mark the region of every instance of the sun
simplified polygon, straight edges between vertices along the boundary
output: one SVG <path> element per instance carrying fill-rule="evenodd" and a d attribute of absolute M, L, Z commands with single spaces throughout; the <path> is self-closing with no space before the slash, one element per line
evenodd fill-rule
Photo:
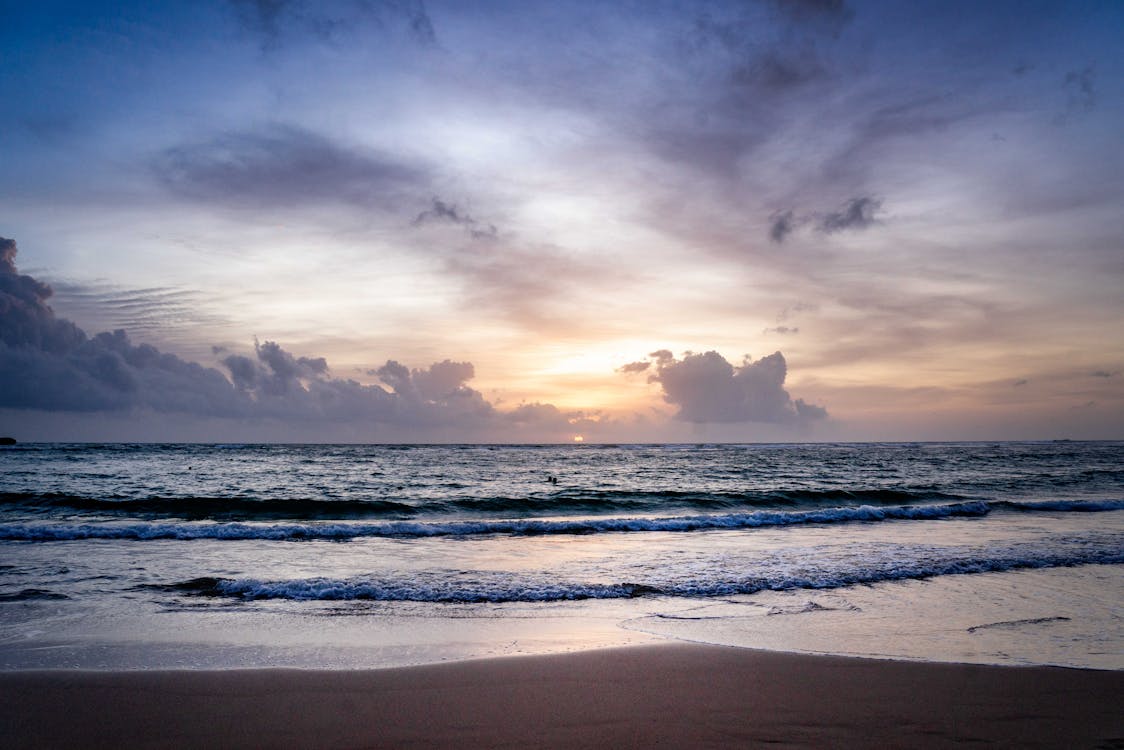
<path fill-rule="evenodd" d="M 577 443 L 581 443 L 584 442 L 584 437 L 581 435 L 577 435 L 573 436 L 573 442 Z"/>

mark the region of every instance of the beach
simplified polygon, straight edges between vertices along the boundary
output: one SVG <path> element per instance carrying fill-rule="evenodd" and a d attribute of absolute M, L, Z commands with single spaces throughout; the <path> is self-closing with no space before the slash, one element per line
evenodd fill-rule
<path fill-rule="evenodd" d="M 0 740 L 3 747 L 265 747 L 813 747 L 1124 747 L 1124 638 L 1119 604 L 1124 597 L 1124 443 L 608 446 L 22 445 L 0 456 Z"/>
<path fill-rule="evenodd" d="M 382 670 L 80 671 L 7 672 L 0 675 L 0 702 L 6 747 L 158 748 L 163 747 L 362 748 L 395 747 L 751 747 L 769 744 L 790 747 L 945 747 L 986 744 L 991 747 L 1112 748 L 1124 747 L 1124 672 L 1040 667 L 1006 667 L 847 658 L 677 643 L 668 643 L 555 655 L 500 658 Z"/>

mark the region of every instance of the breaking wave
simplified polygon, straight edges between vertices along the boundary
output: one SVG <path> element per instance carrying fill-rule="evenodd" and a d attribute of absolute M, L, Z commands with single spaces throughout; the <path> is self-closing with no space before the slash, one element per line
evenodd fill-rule
<path fill-rule="evenodd" d="M 1008 501 L 993 503 L 978 501 L 933 505 L 835 507 L 825 509 L 659 517 L 559 519 L 467 520 L 440 522 L 397 521 L 332 523 L 150 522 L 116 523 L 15 523 L 0 525 L 0 540 L 41 542 L 89 539 L 156 540 L 165 539 L 263 540 L 284 541 L 330 540 L 341 541 L 367 537 L 419 538 L 426 537 L 461 537 L 491 535 L 566 535 L 641 532 L 682 532 L 747 529 L 805 524 L 828 524 L 986 516 L 995 509 L 1019 512 L 1092 512 L 1124 509 L 1122 500 L 1021 503 Z"/>
<path fill-rule="evenodd" d="M 539 574 L 475 571 L 470 576 L 458 571 L 426 571 L 397 576 L 362 576 L 338 579 L 322 577 L 277 581 L 204 577 L 167 585 L 148 587 L 188 596 L 223 597 L 247 600 L 278 599 L 306 601 L 345 601 L 350 600 L 461 603 L 545 602 L 573 600 L 630 598 L 639 596 L 708 597 L 749 594 L 764 590 L 829 589 L 853 585 L 963 574 L 1124 562 L 1124 549 L 1111 537 L 1065 540 L 1056 549 L 1044 550 L 1029 543 L 992 551 L 934 548 L 869 561 L 842 569 L 801 566 L 800 574 L 786 572 L 787 565 L 777 565 L 777 572 L 730 580 L 725 574 L 684 579 L 627 581 L 604 583 L 556 580 Z"/>

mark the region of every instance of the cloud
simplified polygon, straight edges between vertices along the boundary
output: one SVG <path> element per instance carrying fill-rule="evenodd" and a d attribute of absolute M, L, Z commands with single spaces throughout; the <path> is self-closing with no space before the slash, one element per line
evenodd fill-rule
<path fill-rule="evenodd" d="M 74 319 L 80 319 L 91 325 L 110 330 L 121 328 L 136 334 L 174 335 L 176 329 L 226 323 L 222 316 L 210 311 L 203 296 L 197 292 L 170 287 L 126 288 L 103 281 L 84 283 L 51 281 L 53 307 L 59 315 Z"/>
<path fill-rule="evenodd" d="M 636 362 L 628 363 L 616 369 L 617 371 L 623 373 L 637 373 L 647 371 L 653 364 L 649 361 L 638 361 Z"/>
<path fill-rule="evenodd" d="M 69 321 L 57 320 L 47 302 L 53 293 L 51 287 L 29 276 L 19 274 L 15 265 L 17 246 L 14 240 L 0 237 L 0 320 L 4 321 L 0 329 L 0 342 L 9 347 L 27 347 L 51 353 L 66 351 L 85 341 L 85 334 Z"/>
<path fill-rule="evenodd" d="M 381 425 L 415 437 L 426 430 L 454 428 L 461 439 L 484 435 L 537 440 L 568 435 L 583 418 L 580 412 L 566 412 L 548 404 L 525 405 L 511 411 L 500 411 L 466 383 L 476 375 L 472 363 L 445 359 L 428 367 L 411 369 L 391 359 L 373 372 L 391 389 L 333 377 L 326 358 L 295 355 L 273 341 L 255 342 L 252 355 L 230 352 L 222 346 L 212 352 L 221 356 L 225 372 L 185 360 L 147 344 L 134 344 L 123 329 L 89 336 L 71 322 L 57 317 L 46 303 L 52 292 L 49 286 L 16 271 L 16 242 L 0 237 L 0 409 L 70 412 L 150 413 L 241 420 L 275 420 L 289 424 L 348 426 L 361 431 Z"/>
<path fill-rule="evenodd" d="M 432 223 L 450 223 L 464 227 L 474 239 L 496 238 L 497 230 L 493 224 L 483 224 L 475 218 L 468 214 L 458 210 L 456 206 L 445 202 L 434 196 L 431 208 L 418 214 L 412 223 L 416 226 Z"/>
<path fill-rule="evenodd" d="M 284 208 L 312 204 L 348 204 L 366 209 L 388 208 L 404 195 L 413 193 L 427 184 L 429 173 L 422 167 L 399 158 L 346 147 L 314 132 L 287 125 L 275 125 L 254 131 L 227 132 L 207 140 L 166 149 L 153 160 L 152 169 L 159 182 L 175 195 L 204 203 L 249 208 Z"/>
<path fill-rule="evenodd" d="M 878 223 L 876 216 L 882 205 L 882 200 L 869 196 L 860 196 L 847 200 L 837 211 L 797 215 L 794 210 L 777 211 L 770 215 L 769 237 L 771 241 L 778 244 L 782 243 L 795 231 L 806 224 L 813 223 L 818 231 L 829 234 L 845 231 L 855 231 L 864 230 Z"/>
<path fill-rule="evenodd" d="M 763 329 L 763 333 L 768 334 L 773 333 L 781 335 L 794 335 L 799 332 L 799 328 L 780 325 L 781 326 L 770 327 Z"/>
<path fill-rule="evenodd" d="M 841 231 L 866 229 L 876 223 L 875 215 L 881 207 L 882 201 L 872 197 L 864 196 L 850 199 L 838 211 L 827 213 L 820 217 L 816 227 L 821 231 L 827 233 L 833 233 Z"/>
<path fill-rule="evenodd" d="M 699 354 L 688 352 L 679 360 L 664 349 L 652 354 L 656 371 L 648 379 L 662 386 L 664 401 L 679 408 L 675 419 L 695 423 L 734 423 L 747 422 L 788 423 L 826 418 L 828 412 L 823 407 L 806 403 L 800 399 L 793 401 L 784 387 L 787 371 L 787 362 L 779 351 L 755 361 L 746 357 L 739 366 L 733 366 L 716 351 Z"/>
<path fill-rule="evenodd" d="M 821 406 L 807 403 L 802 399 L 797 398 L 793 403 L 798 418 L 803 419 L 814 419 L 812 420 L 826 419 L 828 415 L 826 408 Z"/>
<path fill-rule="evenodd" d="M 794 213 L 792 210 L 774 212 L 770 217 L 770 228 L 769 235 L 771 240 L 776 243 L 783 243 L 786 238 L 794 231 L 798 223 Z"/>

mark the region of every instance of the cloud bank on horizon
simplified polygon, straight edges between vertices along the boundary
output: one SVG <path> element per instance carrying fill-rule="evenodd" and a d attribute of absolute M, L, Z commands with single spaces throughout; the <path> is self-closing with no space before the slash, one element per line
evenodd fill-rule
<path fill-rule="evenodd" d="M 43 412 L 151 414 L 249 422 L 269 430 L 276 422 L 314 430 L 347 428 L 350 436 L 371 439 L 443 437 L 450 430 L 460 439 L 535 441 L 567 439 L 587 431 L 594 438 L 606 427 L 599 416 L 561 410 L 551 404 L 533 403 L 500 410 L 467 384 L 475 375 L 472 363 L 446 360 L 413 370 L 392 359 L 370 372 L 389 388 L 333 377 L 325 357 L 296 357 L 274 341 L 254 342 L 254 356 L 227 353 L 223 347 L 215 347 L 226 373 L 185 360 L 146 344 L 133 344 L 123 329 L 89 336 L 71 321 L 57 317 L 47 302 L 54 292 L 48 285 L 18 271 L 16 241 L 0 238 L 0 408 Z M 657 352 L 655 381 L 663 384 L 666 402 L 681 405 L 677 418 L 690 422 L 789 422 L 809 416 L 824 418 L 826 410 L 790 400 L 783 386 L 786 365 L 780 352 L 735 370 L 714 351 L 676 361 L 668 351 Z M 710 368 L 695 365 L 704 359 Z"/>
<path fill-rule="evenodd" d="M 22 276 L 9 258 L 4 292 L 30 306 L 17 318 L 5 308 L 2 420 L 43 436 L 97 435 L 96 415 L 115 415 L 106 435 L 218 439 L 234 420 L 295 426 L 286 439 L 566 439 L 578 432 L 614 440 L 720 440 L 1124 437 L 1124 154 L 1118 143 L 1124 124 L 1124 5 L 1096 1 L 887 3 L 875 0 L 701 0 L 685 3 L 206 0 L 188 4 L 47 0 L 0 9 L 0 98 L 18 105 L 0 123 L 0 234 L 20 239 Z"/>

